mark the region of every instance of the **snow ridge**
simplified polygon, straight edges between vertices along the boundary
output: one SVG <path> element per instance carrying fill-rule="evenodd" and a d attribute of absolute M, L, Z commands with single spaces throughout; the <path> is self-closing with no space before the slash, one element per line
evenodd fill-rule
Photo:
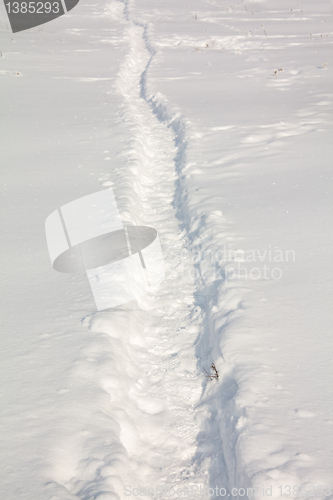
<path fill-rule="evenodd" d="M 147 73 L 155 54 L 155 50 L 149 41 L 148 26 L 141 22 L 130 19 L 130 4 L 126 1 L 124 11 L 127 20 L 142 31 L 135 31 L 144 41 L 146 56 L 146 64 L 140 76 L 140 96 L 150 107 L 153 114 L 164 127 L 172 130 L 175 149 L 174 163 L 173 167 L 175 172 L 174 189 L 172 204 L 180 228 L 183 242 L 180 254 L 184 260 L 185 251 L 191 261 L 184 266 L 194 267 L 194 279 L 191 292 L 194 296 L 192 316 L 199 316 L 200 326 L 195 344 L 195 352 L 197 367 L 201 374 L 214 362 L 220 373 L 220 383 L 208 385 L 201 375 L 203 391 L 201 400 L 197 402 L 196 410 L 206 416 L 202 423 L 200 432 L 197 437 L 197 447 L 193 462 L 200 466 L 209 463 L 209 484 L 212 488 L 225 487 L 229 490 L 233 487 L 248 484 L 248 479 L 239 473 L 235 450 L 238 434 L 235 428 L 238 417 L 232 398 L 237 393 L 237 386 L 233 373 L 233 367 L 229 366 L 223 359 L 221 344 L 226 327 L 241 314 L 243 293 L 248 290 L 236 285 L 231 287 L 225 283 L 223 278 L 216 280 L 206 279 L 203 275 L 200 261 L 193 264 L 193 256 L 197 251 L 201 254 L 217 251 L 219 247 L 219 241 L 213 239 L 212 234 L 218 234 L 224 221 L 221 214 L 209 214 L 204 219 L 198 218 L 195 203 L 191 201 L 189 180 L 192 165 L 187 162 L 186 152 L 192 124 L 168 103 L 161 94 L 148 88 Z M 196 482 L 201 482 L 197 472 Z M 138 47 L 139 43 L 135 41 L 133 46 Z M 133 31 L 130 35 L 133 44 Z M 210 275 L 215 276 L 212 268 Z"/>
<path fill-rule="evenodd" d="M 217 251 L 219 247 L 219 241 L 213 239 L 212 234 L 220 233 L 223 222 L 222 214 L 208 214 L 204 221 L 197 217 L 195 203 L 189 198 L 191 189 L 187 181 L 194 166 L 187 162 L 186 152 L 192 124 L 168 103 L 162 94 L 148 88 L 147 73 L 156 51 L 149 41 L 148 26 L 134 20 L 132 24 L 141 28 L 147 54 L 150 56 L 140 77 L 140 97 L 145 100 L 160 123 L 173 131 L 176 151 L 174 159 L 175 179 L 174 194 L 172 203 L 184 240 L 181 254 L 188 253 L 194 269 L 195 278 L 193 283 L 194 299 L 193 309 L 196 314 L 199 309 L 201 326 L 196 342 L 195 354 L 197 359 L 197 366 L 201 373 L 214 362 L 220 372 L 220 383 L 210 387 L 204 380 L 202 399 L 196 408 L 205 412 L 206 418 L 197 439 L 197 449 L 193 462 L 200 464 L 209 462 L 210 484 L 212 488 L 225 487 L 230 491 L 232 487 L 250 484 L 244 473 L 240 473 L 235 450 L 238 434 L 235 428 L 238 417 L 242 416 L 237 412 L 233 403 L 233 397 L 237 391 L 237 384 L 233 375 L 233 368 L 227 365 L 223 359 L 221 344 L 226 327 L 242 313 L 242 298 L 247 289 L 236 285 L 231 287 L 225 283 L 223 278 L 213 280 L 204 278 L 200 262 L 193 262 L 193 255 L 197 252 L 201 254 Z M 125 2 L 125 15 L 130 22 L 129 3 Z M 214 277 L 214 270 L 211 269 L 210 275 Z M 224 269 L 220 269 L 222 277 Z"/>
<path fill-rule="evenodd" d="M 223 361 L 221 342 L 226 328 L 241 312 L 241 288 L 226 286 L 223 279 L 206 278 L 199 262 L 193 262 L 193 253 L 214 251 L 219 242 L 213 238 L 214 227 L 221 229 L 221 214 L 208 214 L 198 217 L 188 181 L 192 166 L 186 160 L 187 144 L 191 137 L 191 123 L 164 101 L 163 96 L 148 89 L 147 73 L 155 52 L 149 41 L 148 26 L 131 19 L 129 1 L 110 4 L 110 13 L 124 24 L 126 44 L 130 47 L 119 72 L 115 88 L 123 101 L 119 122 L 125 124 L 130 132 L 127 147 L 121 154 L 126 160 L 116 170 L 115 194 L 122 219 L 131 223 L 151 226 L 157 229 L 163 246 L 167 278 L 157 296 L 149 295 L 134 303 L 90 315 L 82 321 L 92 334 L 91 343 L 81 350 L 77 366 L 73 372 L 73 380 L 85 379 L 90 388 L 92 379 L 99 397 L 93 417 L 101 426 L 73 446 L 77 450 L 81 449 L 82 458 L 74 460 L 65 480 L 57 480 L 73 495 L 82 500 L 126 498 L 135 487 L 156 492 L 157 486 L 166 490 L 177 487 L 190 489 L 195 486 L 229 489 L 245 482 L 239 475 L 235 452 L 236 441 L 233 397 L 237 390 L 232 367 Z M 206 381 L 204 368 L 208 370 L 213 362 L 219 371 L 219 380 Z M 216 497 L 207 494 L 203 499 Z"/>

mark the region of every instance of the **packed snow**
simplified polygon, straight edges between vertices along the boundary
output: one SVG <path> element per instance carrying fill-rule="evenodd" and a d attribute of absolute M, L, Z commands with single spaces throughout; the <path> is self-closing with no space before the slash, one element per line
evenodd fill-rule
<path fill-rule="evenodd" d="M 1 500 L 123 500 L 127 498 L 276 499 L 333 498 L 332 260 L 332 3 L 327 0 L 101 0 L 95 3 L 82 0 L 70 13 L 44 25 L 12 34 L 3 4 L 1 8 L 2 164 L 2 365 L 2 474 Z M 83 196 L 112 188 L 123 222 L 156 228 L 162 245 L 166 278 L 157 291 L 117 307 L 97 312 L 86 275 L 58 274 L 51 266 L 45 238 L 44 222 L 54 210 Z"/>

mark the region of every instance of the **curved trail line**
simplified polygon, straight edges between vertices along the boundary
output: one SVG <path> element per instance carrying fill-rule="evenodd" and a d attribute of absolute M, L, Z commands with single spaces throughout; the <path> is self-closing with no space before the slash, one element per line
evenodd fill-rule
<path fill-rule="evenodd" d="M 223 361 L 213 317 L 208 312 L 217 301 L 217 289 L 220 283 L 207 283 L 200 274 L 200 264 L 194 265 L 190 257 L 197 240 L 203 237 L 204 245 L 212 245 L 211 238 L 204 238 L 204 223 L 200 232 L 187 203 L 186 178 L 183 174 L 186 148 L 185 123 L 179 116 L 171 115 L 165 105 L 154 96 L 147 96 L 146 74 L 154 54 L 148 38 L 147 28 L 131 20 L 128 3 L 114 2 L 110 7 L 111 14 L 124 24 L 128 53 L 120 69 L 115 87 L 123 101 L 120 121 L 125 122 L 130 132 L 126 150 L 122 154 L 127 162 L 115 170 L 116 179 L 115 194 L 122 219 L 140 225 L 150 225 L 158 231 L 163 248 L 167 278 L 158 291 L 158 296 L 148 295 L 138 301 L 114 309 L 96 313 L 83 320 L 93 336 L 91 343 L 81 350 L 77 366 L 73 371 L 73 380 L 79 377 L 94 380 L 95 391 L 102 391 L 91 417 L 101 425 L 94 436 L 84 437 L 73 445 L 77 451 L 70 471 L 58 481 L 76 498 L 83 500 L 128 498 L 123 492 L 139 488 L 190 488 L 195 484 L 205 487 L 229 487 L 228 472 L 232 477 L 232 486 L 237 480 L 233 435 L 226 445 L 221 436 L 232 430 L 228 424 L 222 425 L 224 404 L 229 404 L 237 389 L 230 370 Z M 203 367 L 214 361 L 220 372 L 220 381 L 207 385 Z M 230 320 L 239 303 L 236 299 L 222 311 L 226 318 L 218 327 L 219 333 Z M 228 290 L 222 290 L 220 299 L 228 294 Z M 228 455 L 228 464 L 225 463 L 224 450 Z M 94 364 L 86 361 L 93 355 Z"/>

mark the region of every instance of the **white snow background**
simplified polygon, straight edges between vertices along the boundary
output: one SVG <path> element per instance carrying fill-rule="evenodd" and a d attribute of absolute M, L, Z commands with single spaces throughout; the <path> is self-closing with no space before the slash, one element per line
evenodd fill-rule
<path fill-rule="evenodd" d="M 36 28 L 12 35 L 3 4 L 0 23 L 1 136 L 2 312 L 1 360 L 2 460 L 1 500 L 109 500 L 152 497 L 173 498 L 333 498 L 332 335 L 332 2 L 327 0 L 100 0 L 96 2 L 81 1 L 68 15 Z M 57 273 L 50 266 L 44 231 L 45 218 L 63 204 L 112 186 L 123 221 L 154 227 L 160 234 L 167 276 L 157 293 L 113 309 L 97 312 L 86 277 Z M 208 381 L 205 373 L 214 362 L 219 378 Z"/>

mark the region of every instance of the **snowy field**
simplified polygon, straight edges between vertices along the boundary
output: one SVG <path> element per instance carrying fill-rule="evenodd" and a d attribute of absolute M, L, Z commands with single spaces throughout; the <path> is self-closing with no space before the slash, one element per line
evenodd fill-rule
<path fill-rule="evenodd" d="M 332 250 L 332 36 L 332 1 L 326 0 L 103 0 L 82 0 L 70 13 L 44 25 L 12 34 L 3 3 L 0 12 L 1 137 L 2 325 L 1 350 L 1 500 L 123 500 L 127 498 L 276 499 L 333 499 Z M 121 306 L 97 312 L 86 275 L 58 274 L 51 266 L 45 239 L 44 220 L 56 209 L 76 199 L 112 187 L 123 221 L 157 229 L 162 246 L 166 276 L 157 291 Z M 205 372 L 219 375 L 209 381 Z"/>

